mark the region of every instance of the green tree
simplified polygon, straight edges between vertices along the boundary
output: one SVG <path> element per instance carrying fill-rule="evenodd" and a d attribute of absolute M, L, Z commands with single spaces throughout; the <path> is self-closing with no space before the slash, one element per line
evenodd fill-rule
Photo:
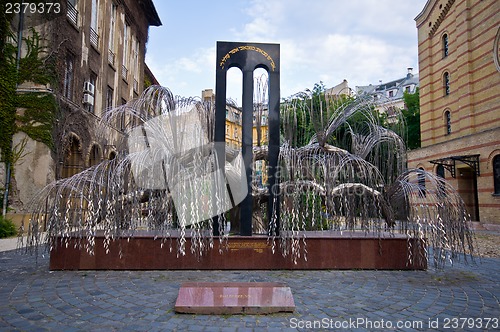
<path fill-rule="evenodd" d="M 406 145 L 408 149 L 413 149 L 420 148 L 421 141 L 420 132 L 420 117 L 419 94 L 419 90 L 417 87 L 416 92 L 412 94 L 405 92 L 404 95 L 405 108 L 402 112 L 405 120 L 405 133 L 404 137 Z"/>
<path fill-rule="evenodd" d="M 295 95 L 289 100 L 281 104 L 281 132 L 284 138 L 291 146 L 296 147 L 305 146 L 314 135 L 315 131 L 311 118 L 310 108 L 312 99 L 310 94 L 303 92 Z"/>
<path fill-rule="evenodd" d="M 17 78 L 15 64 L 11 56 L 12 52 L 16 50 L 11 45 L 6 43 L 7 38 L 12 36 L 10 29 L 10 21 L 13 15 L 8 15 L 3 9 L 0 15 L 0 77 L 2 78 L 0 81 L 0 138 L 1 162 L 10 162 L 12 157 L 11 150 L 11 145 L 12 137 L 15 131 L 15 102 L 16 84 Z"/>
<path fill-rule="evenodd" d="M 0 148 L 2 152 L 2 162 L 13 162 L 12 138 L 15 133 L 21 131 L 25 133 L 34 140 L 42 142 L 53 149 L 52 131 L 57 105 L 53 94 L 46 92 L 16 93 L 17 85 L 28 81 L 37 84 L 45 85 L 49 83 L 54 83 L 55 78 L 54 65 L 54 58 L 50 56 L 46 46 L 42 46 L 42 38 L 34 29 L 30 29 L 31 34 L 23 38 L 26 48 L 25 54 L 19 60 L 19 69 L 17 69 L 17 47 L 9 43 L 2 43 L 2 60 L 0 64 L 0 102 Z M 16 38 L 7 27 L 1 32 L 5 34 L 1 39 L 5 41 L 8 34 L 14 39 Z M 22 114 L 15 113 L 18 108 L 23 108 Z"/>
<path fill-rule="evenodd" d="M 10 166 L 10 178 L 14 181 L 14 168 L 17 158 L 22 158 L 25 152 L 15 148 L 22 148 L 25 144 L 13 146 L 13 137 L 16 132 L 25 132 L 31 139 L 45 143 L 49 148 L 54 148 L 52 131 L 58 106 L 53 94 L 49 92 L 40 92 L 20 93 L 16 92 L 18 85 L 27 82 L 43 85 L 55 82 L 54 58 L 49 53 L 47 47 L 43 46 L 43 40 L 33 28 L 29 30 L 30 34 L 22 39 L 26 48 L 22 57 L 18 59 L 17 44 L 17 39 L 10 27 L 10 21 L 13 17 L 1 13 L 0 18 L 0 147 L 1 152 L 0 161 Z M 5 192 L 10 181 L 8 179 L 4 185 L 0 185 Z M 0 204 L 5 211 L 3 198 Z M 7 42 L 8 38 L 15 42 Z M 17 109 L 24 110 L 18 113 Z"/>

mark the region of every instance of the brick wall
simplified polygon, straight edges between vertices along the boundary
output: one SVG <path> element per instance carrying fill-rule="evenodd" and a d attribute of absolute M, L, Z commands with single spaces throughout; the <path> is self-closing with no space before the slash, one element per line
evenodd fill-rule
<path fill-rule="evenodd" d="M 461 162 L 456 162 L 456 177 L 452 178 L 450 172 L 446 171 L 446 178 L 461 194 L 474 220 L 478 208 L 480 222 L 500 224 L 500 197 L 493 195 L 494 189 L 492 162 L 494 156 L 500 154 L 500 74 L 496 67 L 494 58 L 498 56 L 498 49 L 494 47 L 500 16 L 500 1 L 440 0 L 429 0 L 422 11 L 416 18 L 418 33 L 421 128 L 422 148 L 409 152 L 409 168 L 422 167 L 428 171 L 436 172 L 436 165 L 428 161 L 447 157 L 479 154 L 480 174 L 477 178 L 477 187 L 474 174 L 469 166 Z M 449 74 L 449 94 L 445 93 L 444 73 Z M 448 54 L 444 52 L 444 38 L 446 34 L 448 43 Z M 449 133 L 445 113 L 450 113 L 450 131 Z"/>

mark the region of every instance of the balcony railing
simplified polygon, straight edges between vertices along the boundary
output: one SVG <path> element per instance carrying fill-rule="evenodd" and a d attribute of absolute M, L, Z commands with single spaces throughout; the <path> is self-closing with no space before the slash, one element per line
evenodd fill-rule
<path fill-rule="evenodd" d="M 91 45 L 92 45 L 96 48 L 98 48 L 99 42 L 99 36 L 95 30 L 91 27 L 90 28 L 90 41 Z"/>
<path fill-rule="evenodd" d="M 115 54 L 110 50 L 108 50 L 108 61 L 113 67 L 115 64 Z"/>
<path fill-rule="evenodd" d="M 7 35 L 6 38 L 5 42 L 8 44 L 15 45 L 16 45 L 17 48 L 17 43 L 15 39 L 13 39 L 15 38 L 9 35 Z"/>
<path fill-rule="evenodd" d="M 72 23 L 76 26 L 78 25 L 78 11 L 68 0 L 67 5 L 67 17 L 70 21 Z"/>
<path fill-rule="evenodd" d="M 123 64 L 122 67 L 122 78 L 126 81 L 127 81 L 128 75 L 128 70 Z"/>

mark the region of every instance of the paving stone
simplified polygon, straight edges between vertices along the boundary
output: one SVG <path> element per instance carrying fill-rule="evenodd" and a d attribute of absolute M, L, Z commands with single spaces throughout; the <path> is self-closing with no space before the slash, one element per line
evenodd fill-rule
<path fill-rule="evenodd" d="M 122 331 L 145 330 L 151 331 L 182 330 L 190 329 L 197 331 L 308 330 L 304 328 L 291 328 L 291 319 L 306 321 L 329 319 L 340 321 L 363 317 L 367 319 L 422 321 L 426 324 L 431 319 L 439 318 L 468 317 L 500 317 L 499 291 L 500 277 L 500 259 L 482 259 L 481 264 L 471 265 L 456 263 L 442 271 L 431 268 L 427 271 L 53 271 L 48 271 L 48 255 L 38 258 L 13 252 L 1 252 L 0 259 L 2 264 L 0 298 L 0 330 L 105 331 L 118 330 Z M 280 282 L 291 288 L 296 306 L 295 314 L 251 315 L 176 315 L 173 310 L 180 284 L 187 281 L 204 282 Z"/>

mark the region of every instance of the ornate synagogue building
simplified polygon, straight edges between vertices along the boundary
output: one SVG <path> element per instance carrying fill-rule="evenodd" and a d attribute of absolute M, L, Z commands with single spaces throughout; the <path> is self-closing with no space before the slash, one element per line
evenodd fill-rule
<path fill-rule="evenodd" d="M 449 181 L 464 199 L 472 219 L 487 224 L 500 224 L 500 56 L 499 52 L 500 30 L 500 1 L 429 0 L 419 15 L 415 18 L 418 31 L 418 48 L 419 52 L 421 148 L 410 152 L 408 158 L 409 166 L 423 169 L 434 172 Z"/>

